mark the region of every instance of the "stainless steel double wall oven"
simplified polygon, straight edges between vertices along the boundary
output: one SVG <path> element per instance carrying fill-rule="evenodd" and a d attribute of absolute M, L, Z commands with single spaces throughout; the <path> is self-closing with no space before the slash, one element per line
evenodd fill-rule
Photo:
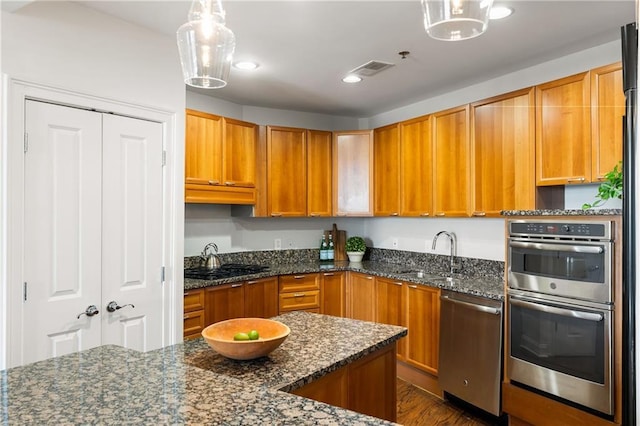
<path fill-rule="evenodd" d="M 584 222 L 540 220 L 510 220 L 508 224 L 508 319 L 509 341 L 507 368 L 511 382 L 588 408 L 606 415 L 612 415 L 614 410 L 613 361 L 613 249 L 614 223 L 609 221 Z"/>

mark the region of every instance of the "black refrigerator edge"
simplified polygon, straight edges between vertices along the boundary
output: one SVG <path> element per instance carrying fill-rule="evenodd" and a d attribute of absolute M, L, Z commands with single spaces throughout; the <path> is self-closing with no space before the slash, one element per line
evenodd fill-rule
<path fill-rule="evenodd" d="M 638 160 L 636 118 L 638 50 L 638 33 L 636 23 L 631 23 L 621 27 L 623 78 L 623 88 L 626 100 L 626 107 L 623 125 L 623 212 L 622 216 L 623 230 L 623 253 L 622 266 L 623 270 L 622 307 L 623 324 L 622 329 L 623 340 L 622 345 L 622 424 L 628 426 L 636 425 L 636 373 L 636 314 L 635 310 L 637 270 L 635 260 L 637 245 L 636 212 L 636 165 Z"/>

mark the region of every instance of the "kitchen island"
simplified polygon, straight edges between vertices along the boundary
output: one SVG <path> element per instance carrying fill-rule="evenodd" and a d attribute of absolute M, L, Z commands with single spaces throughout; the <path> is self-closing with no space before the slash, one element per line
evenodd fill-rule
<path fill-rule="evenodd" d="M 301 312 L 294 312 L 274 318 L 290 326 L 291 334 L 280 347 L 267 357 L 251 361 L 233 361 L 220 356 L 199 339 L 145 353 L 108 345 L 7 370 L 0 372 L 0 424 L 184 424 L 188 423 L 237 425 L 244 424 L 323 424 L 373 425 L 390 423 L 380 419 L 287 393 L 296 392 L 304 395 L 306 387 L 332 376 L 378 353 L 389 351 L 395 356 L 396 341 L 407 333 L 406 328 Z M 375 397 L 381 390 L 369 388 L 369 393 Z"/>

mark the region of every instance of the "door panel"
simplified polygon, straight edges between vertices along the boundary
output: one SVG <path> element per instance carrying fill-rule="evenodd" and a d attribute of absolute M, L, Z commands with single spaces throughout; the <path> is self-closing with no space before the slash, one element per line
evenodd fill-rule
<path fill-rule="evenodd" d="M 24 279 L 27 284 L 27 293 L 24 305 L 24 326 L 29 335 L 23 342 L 23 363 L 28 363 L 100 345 L 100 318 L 103 313 L 90 317 L 84 315 L 76 317 L 90 305 L 100 305 L 101 289 L 101 262 L 100 227 L 102 210 L 100 193 L 101 179 L 101 115 L 92 112 L 27 100 L 25 126 L 29 143 L 25 158 Z"/>
<path fill-rule="evenodd" d="M 161 279 L 163 235 L 162 194 L 162 124 L 111 115 L 104 115 L 104 138 L 103 151 L 104 175 L 103 198 L 104 202 L 103 235 L 103 343 L 120 345 L 145 351 L 162 347 L 162 305 L 163 291 Z M 111 313 L 107 312 L 106 306 L 111 300 L 124 307 Z"/>

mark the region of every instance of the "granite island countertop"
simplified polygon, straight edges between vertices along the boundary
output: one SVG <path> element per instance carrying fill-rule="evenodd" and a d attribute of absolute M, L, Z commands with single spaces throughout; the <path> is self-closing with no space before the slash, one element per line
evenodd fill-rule
<path fill-rule="evenodd" d="M 504 278 L 455 276 L 455 280 L 451 282 L 444 281 L 444 276 L 433 277 L 428 270 L 424 270 L 424 277 L 420 278 L 416 273 L 420 268 L 398 264 L 373 261 L 366 261 L 359 263 L 353 263 L 346 261 L 337 261 L 333 263 L 310 262 L 306 263 L 285 263 L 269 265 L 269 270 L 260 273 L 214 280 L 208 280 L 184 278 L 184 289 L 188 290 L 281 275 L 343 271 L 351 271 L 423 285 L 456 291 L 497 300 L 504 300 Z"/>
<path fill-rule="evenodd" d="M 0 371 L 0 424 L 182 424 L 245 425 L 249 424 L 384 425 L 389 422 L 286 393 L 276 389 L 291 390 L 357 359 L 406 335 L 406 328 L 300 312 L 282 315 L 275 318 L 290 326 L 292 333 L 286 341 L 268 357 L 247 362 L 227 360 L 219 356 L 200 339 L 144 353 L 108 345 L 7 370 Z"/>

